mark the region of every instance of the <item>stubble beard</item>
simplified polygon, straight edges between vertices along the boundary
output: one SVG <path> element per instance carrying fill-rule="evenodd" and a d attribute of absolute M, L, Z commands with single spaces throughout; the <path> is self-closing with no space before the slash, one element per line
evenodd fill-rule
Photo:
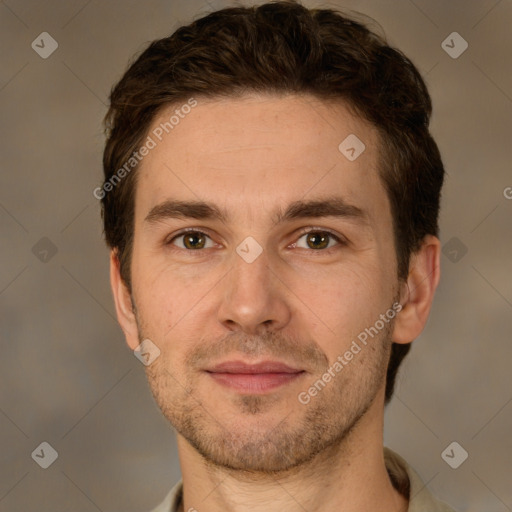
<path fill-rule="evenodd" d="M 160 357 L 151 365 L 146 368 L 148 382 L 154 398 L 161 411 L 174 428 L 203 458 L 207 464 L 223 469 L 275 475 L 288 473 L 318 457 L 329 457 L 329 453 L 350 452 L 346 442 L 373 403 L 385 380 L 391 345 L 391 336 L 393 320 L 374 338 L 307 404 L 303 405 L 297 399 L 297 392 L 306 390 L 320 378 L 325 368 L 319 373 L 302 380 L 305 385 L 289 398 L 295 401 L 290 412 L 283 414 L 271 424 L 264 414 L 271 407 L 277 410 L 280 399 L 278 393 L 266 395 L 237 395 L 231 399 L 231 408 L 235 411 L 230 418 L 237 413 L 245 420 L 249 417 L 254 420 L 250 429 L 240 427 L 235 420 L 221 417 L 207 397 L 202 397 L 196 385 L 198 380 L 190 377 L 190 372 L 181 382 L 176 377 L 171 365 L 165 363 L 165 357 Z M 269 343 L 246 343 L 240 341 L 236 344 L 241 351 L 253 354 L 257 352 L 276 354 L 275 350 L 268 351 Z M 274 337 L 265 337 L 274 348 L 280 346 Z M 312 353 L 319 357 L 319 349 L 313 349 Z"/>

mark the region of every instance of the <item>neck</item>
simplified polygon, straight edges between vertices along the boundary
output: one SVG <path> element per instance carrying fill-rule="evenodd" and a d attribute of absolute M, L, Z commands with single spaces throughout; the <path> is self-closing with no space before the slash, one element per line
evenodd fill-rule
<path fill-rule="evenodd" d="M 330 511 L 359 512 L 363 510 L 385 510 L 391 512 L 407 512 L 408 500 L 394 489 L 385 467 L 383 451 L 383 413 L 372 406 L 348 436 L 334 446 L 330 446 L 307 463 L 277 474 L 266 474 L 236 471 L 212 465 L 200 456 L 197 451 L 178 433 L 178 448 L 183 479 L 183 501 L 180 511 L 239 512 L 249 510 L 256 512 L 288 511 L 293 512 L 323 512 Z"/>

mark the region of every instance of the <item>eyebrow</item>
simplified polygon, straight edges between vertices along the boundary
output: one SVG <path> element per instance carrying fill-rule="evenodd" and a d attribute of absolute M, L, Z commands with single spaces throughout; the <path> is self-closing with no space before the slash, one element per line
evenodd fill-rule
<path fill-rule="evenodd" d="M 304 201 L 304 200 L 295 201 L 289 204 L 285 211 L 278 209 L 272 219 L 273 226 L 296 219 L 329 217 L 344 218 L 364 224 L 369 225 L 369 218 L 366 211 L 354 205 L 348 204 L 342 197 L 330 197 L 328 198 Z M 226 211 L 211 203 L 200 201 L 181 201 L 169 199 L 153 207 L 145 218 L 145 222 L 152 224 L 172 218 L 218 220 L 224 223 L 229 222 L 229 216 Z"/>

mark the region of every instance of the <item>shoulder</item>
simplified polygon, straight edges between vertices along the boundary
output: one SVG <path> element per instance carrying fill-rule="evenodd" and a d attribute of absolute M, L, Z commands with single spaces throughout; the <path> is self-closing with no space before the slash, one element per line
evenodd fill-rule
<path fill-rule="evenodd" d="M 394 486 L 405 495 L 409 497 L 409 505 L 408 512 L 457 512 L 445 503 L 438 500 L 433 496 L 414 469 L 399 455 L 387 447 L 384 447 L 384 456 L 387 469 Z"/>
<path fill-rule="evenodd" d="M 182 498 L 182 480 L 180 480 L 169 492 L 165 497 L 164 500 L 153 509 L 149 512 L 177 512 Z"/>

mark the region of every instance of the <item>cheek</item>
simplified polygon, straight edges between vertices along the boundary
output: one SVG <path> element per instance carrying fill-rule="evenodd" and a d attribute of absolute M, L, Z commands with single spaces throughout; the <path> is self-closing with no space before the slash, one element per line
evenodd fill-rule
<path fill-rule="evenodd" d="M 307 279 L 298 279 L 294 285 L 290 286 L 294 293 L 300 300 L 301 318 L 307 323 L 301 327 L 311 334 L 329 358 L 334 358 L 348 348 L 353 340 L 365 329 L 375 324 L 381 314 L 385 313 L 390 306 L 392 297 L 391 284 L 379 264 L 361 266 L 341 267 L 323 276 L 316 275 Z"/>
<path fill-rule="evenodd" d="M 147 337 L 163 340 L 167 337 L 166 333 L 172 332 L 173 327 L 178 324 L 179 320 L 184 314 L 182 310 L 186 308 L 188 301 L 184 295 L 178 278 L 172 279 L 170 273 L 166 272 L 154 265 L 141 265 L 142 258 L 134 258 L 132 270 L 132 278 L 134 298 L 137 308 L 138 318 Z"/>
<path fill-rule="evenodd" d="M 158 247 L 152 249 L 144 247 L 145 242 L 136 238 L 132 258 L 132 279 L 139 298 L 143 298 L 145 302 L 153 304 L 163 304 L 174 297 L 181 297 L 190 288 L 190 280 L 183 266 L 179 266 L 169 257 L 164 248 Z M 145 245 L 156 244 L 152 240 Z"/>
<path fill-rule="evenodd" d="M 212 270 L 200 272 L 196 268 L 192 271 L 179 271 L 172 266 L 147 257 L 145 265 L 134 266 L 133 279 L 134 297 L 136 302 L 141 334 L 155 342 L 165 357 L 167 367 L 177 369 L 185 356 L 205 335 L 205 325 L 212 322 L 214 311 L 210 308 L 215 297 L 216 283 L 218 287 L 219 276 Z"/>

